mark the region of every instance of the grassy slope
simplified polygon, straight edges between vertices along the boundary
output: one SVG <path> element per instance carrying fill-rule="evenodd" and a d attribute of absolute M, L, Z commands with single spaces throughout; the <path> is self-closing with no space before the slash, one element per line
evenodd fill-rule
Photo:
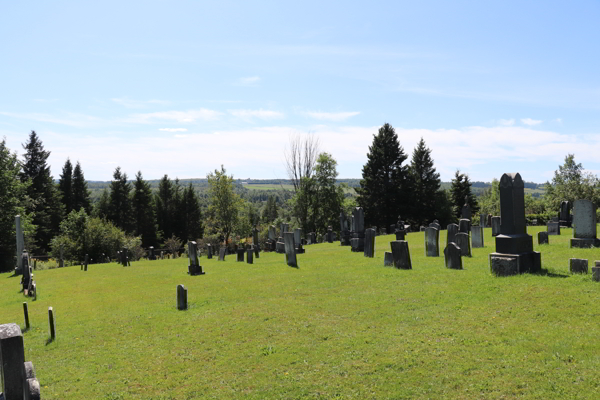
<path fill-rule="evenodd" d="M 333 398 L 478 398 L 595 398 L 599 384 L 596 372 L 600 367 L 599 337 L 600 285 L 591 281 L 591 276 L 568 276 L 568 257 L 600 259 L 600 249 L 568 249 L 569 229 L 540 248 L 543 264 L 550 274 L 495 278 L 488 271 L 487 255 L 494 250 L 490 229 L 486 229 L 486 249 L 474 249 L 474 258 L 464 259 L 464 271 L 446 270 L 442 258 L 424 258 L 423 233 L 408 234 L 414 270 L 406 271 L 381 266 L 392 236 L 377 237 L 377 256 L 372 260 L 336 244 L 307 245 L 307 253 L 299 256 L 300 269 L 285 267 L 284 255 L 263 253 L 254 265 L 238 263 L 229 255 L 225 263 L 201 258 L 206 276 L 188 277 L 184 259 L 134 263 L 129 269 L 112 264 L 91 266 L 86 274 L 76 267 L 36 272 L 40 297 L 29 304 L 32 329 L 25 333 L 26 359 L 34 362 L 45 399 Z M 19 279 L 5 274 L 0 275 L 0 322 L 22 322 L 22 295 L 18 293 Z M 176 311 L 176 285 L 182 283 L 188 288 L 189 311 Z M 58 340 L 48 345 L 47 306 L 54 306 Z M 540 228 L 529 228 L 535 236 Z M 445 230 L 439 239 L 445 244 Z"/>

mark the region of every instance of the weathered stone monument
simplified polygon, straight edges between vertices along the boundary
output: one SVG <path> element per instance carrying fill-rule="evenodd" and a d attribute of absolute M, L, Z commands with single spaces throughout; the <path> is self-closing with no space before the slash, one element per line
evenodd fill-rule
<path fill-rule="evenodd" d="M 290 232 L 286 232 L 284 238 L 286 259 L 287 265 L 294 267 L 298 267 L 295 248 L 294 238 L 294 234 Z"/>
<path fill-rule="evenodd" d="M 545 244 L 549 244 L 548 232 L 546 232 L 540 231 L 542 232 L 538 232 L 538 244 L 540 245 Z"/>
<path fill-rule="evenodd" d="M 488 214 L 483 213 L 481 214 L 480 215 L 480 226 L 485 229 L 488 218 Z"/>
<path fill-rule="evenodd" d="M 253 244 L 255 252 L 256 253 L 260 252 L 259 233 L 257 226 L 254 226 L 253 231 L 252 229 L 253 237 Z"/>
<path fill-rule="evenodd" d="M 253 245 L 249 245 L 246 251 L 246 259 L 248 264 L 253 264 Z"/>
<path fill-rule="evenodd" d="M 279 237 L 276 243 L 275 251 L 280 254 L 284 254 L 285 252 L 285 246 L 284 239 L 281 237 Z"/>
<path fill-rule="evenodd" d="M 455 235 L 455 242 L 454 242 L 461 250 L 461 255 L 471 257 L 471 251 L 469 237 L 468 233 L 460 232 Z"/>
<path fill-rule="evenodd" d="M 225 261 L 226 249 L 226 247 L 222 246 L 219 250 L 219 261 Z"/>
<path fill-rule="evenodd" d="M 571 227 L 571 203 L 568 201 L 562 201 L 560 206 L 559 217 L 559 222 L 561 226 L 570 227 Z"/>
<path fill-rule="evenodd" d="M 394 264 L 393 260 L 393 256 L 392 252 L 385 252 L 384 255 L 384 266 L 393 266 Z"/>
<path fill-rule="evenodd" d="M 17 264 L 15 274 L 22 274 L 23 269 L 22 268 L 22 256 L 24 249 L 24 237 L 21 222 L 20 215 L 15 216 L 16 232 L 16 252 Z"/>
<path fill-rule="evenodd" d="M 207 244 L 207 259 L 212 259 L 213 255 L 212 246 L 209 242 L 209 244 Z"/>
<path fill-rule="evenodd" d="M 453 242 L 450 242 L 444 250 L 445 264 L 446 267 L 452 269 L 463 269 L 462 264 L 462 251 L 460 247 Z"/>
<path fill-rule="evenodd" d="M 447 241 L 446 245 L 447 245 L 452 242 L 456 242 L 455 235 L 459 232 L 459 228 L 458 224 L 453 223 L 447 225 Z"/>
<path fill-rule="evenodd" d="M 156 258 L 154 252 L 154 247 L 152 246 L 150 246 L 148 250 L 148 260 L 155 260 Z"/>
<path fill-rule="evenodd" d="M 375 239 L 376 235 L 375 233 L 375 229 L 371 228 L 365 230 L 364 254 L 365 257 L 373 258 L 375 255 Z"/>
<path fill-rule="evenodd" d="M 340 242 L 341 246 L 350 246 L 350 231 L 348 225 L 348 219 L 347 217 L 343 211 L 342 210 L 339 217 L 340 219 Z"/>
<path fill-rule="evenodd" d="M 314 232 L 310 232 L 308 235 L 308 244 L 316 244 L 317 242 L 316 233 Z"/>
<path fill-rule="evenodd" d="M 494 217 L 491 217 L 492 237 L 493 235 L 494 237 L 500 234 L 501 221 L 501 217 L 499 216 L 492 216 Z"/>
<path fill-rule="evenodd" d="M 14 323 L 0 325 L 0 399 L 7 400 L 40 399 L 40 385 L 35 375 L 35 371 L 31 362 L 25 362 L 23 336 L 20 327 Z"/>
<path fill-rule="evenodd" d="M 365 230 L 364 225 L 364 212 L 362 207 L 357 207 L 353 210 L 352 229 L 352 237 L 350 241 L 351 243 L 351 250 L 354 252 L 360 252 L 364 251 Z"/>
<path fill-rule="evenodd" d="M 501 222 L 500 234 L 496 238 L 496 252 L 489 255 L 491 272 L 498 276 L 511 275 L 527 272 L 538 272 L 541 268 L 541 253 L 533 251 L 533 241 L 531 236 L 526 233 L 526 226 L 524 196 L 524 183 L 519 173 L 504 173 L 501 178 L 499 185 L 500 196 Z"/>
<path fill-rule="evenodd" d="M 199 263 L 197 252 L 197 243 L 194 241 L 188 241 L 188 256 L 189 260 L 188 273 L 192 276 L 205 274 L 205 273 Z"/>
<path fill-rule="evenodd" d="M 570 272 L 572 273 L 576 273 L 587 274 L 588 272 L 588 260 L 586 259 L 582 259 L 572 258 L 568 261 L 570 261 Z"/>
<path fill-rule="evenodd" d="M 434 227 L 430 227 L 426 228 L 424 236 L 425 252 L 425 257 L 439 257 L 439 230 Z"/>
<path fill-rule="evenodd" d="M 85 254 L 84 263 L 84 271 L 87 271 L 88 270 L 89 256 L 88 254 Z"/>
<path fill-rule="evenodd" d="M 472 218 L 472 214 L 470 205 L 468 203 L 468 196 L 465 196 L 465 203 L 462 208 L 461 213 L 461 215 L 462 219 L 466 219 L 471 220 Z"/>
<path fill-rule="evenodd" d="M 267 242 L 268 250 L 271 251 L 275 251 L 276 249 L 276 242 L 277 242 L 275 226 L 271 225 L 268 230 L 268 238 Z"/>
<path fill-rule="evenodd" d="M 570 247 L 583 248 L 598 247 L 596 216 L 596 209 L 594 205 L 590 200 L 580 199 L 574 202 L 572 223 L 573 229 L 573 237 L 570 241 Z"/>
<path fill-rule="evenodd" d="M 283 238 L 285 233 L 289 231 L 289 224 L 285 223 L 281 223 L 280 226 L 280 237 Z"/>
<path fill-rule="evenodd" d="M 596 260 L 594 263 L 594 265 L 592 268 L 592 280 L 598 282 L 600 282 L 600 261 Z"/>
<path fill-rule="evenodd" d="M 471 221 L 468 219 L 464 219 L 464 218 L 459 220 L 459 232 L 469 234 L 471 230 Z"/>
<path fill-rule="evenodd" d="M 552 221 L 548 221 L 547 224 L 547 231 L 548 235 L 560 235 L 560 223 L 558 222 Z"/>
<path fill-rule="evenodd" d="M 412 269 L 412 265 L 407 241 L 395 241 L 390 241 L 394 266 L 399 269 Z"/>
<path fill-rule="evenodd" d="M 394 230 L 393 231 L 396 237 L 396 240 L 405 240 L 405 236 L 407 232 L 406 233 L 405 224 L 403 220 L 402 220 L 400 215 L 399 214 L 397 222 L 394 226 Z"/>
<path fill-rule="evenodd" d="M 237 262 L 244 262 L 244 258 L 245 250 L 242 245 L 241 247 L 237 249 L 236 254 L 237 252 Z"/>
<path fill-rule="evenodd" d="M 432 227 L 438 230 L 439 231 L 441 230 L 441 226 L 438 221 L 437 219 L 435 220 L 431 223 L 430 222 L 429 227 Z"/>
<path fill-rule="evenodd" d="M 305 249 L 303 248 L 302 241 L 302 229 L 297 227 L 294 231 L 294 240 L 296 247 L 296 253 L 299 254 L 303 254 L 305 253 Z"/>
<path fill-rule="evenodd" d="M 181 284 L 177 286 L 177 309 L 180 310 L 187 310 L 188 307 L 187 302 L 187 290 L 184 285 Z"/>
<path fill-rule="evenodd" d="M 480 226 L 472 226 L 471 229 L 471 238 L 472 248 L 483 248 L 484 246 L 484 228 Z"/>

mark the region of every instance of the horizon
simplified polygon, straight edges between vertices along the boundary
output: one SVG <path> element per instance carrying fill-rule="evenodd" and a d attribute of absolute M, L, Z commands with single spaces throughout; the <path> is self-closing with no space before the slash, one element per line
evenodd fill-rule
<path fill-rule="evenodd" d="M 36 131 L 48 152 L 52 175 L 57 179 L 67 158 L 80 162 L 87 181 L 110 181 L 116 165 L 130 176 L 140 171 L 148 181 L 164 175 L 194 180 L 224 165 L 229 175 L 269 179 L 288 179 L 282 155 L 290 136 L 308 133 L 319 137 L 322 149 L 337 159 L 340 179 L 360 176 L 373 135 L 387 121 L 395 128 L 409 163 L 416 142 L 423 136 L 442 181 L 449 182 L 458 168 L 473 181 L 489 182 L 507 172 L 519 172 L 528 182 L 547 182 L 569 153 L 591 173 L 600 173 L 600 119 L 596 113 L 600 106 L 597 45 L 600 35 L 595 27 L 600 4 L 590 1 L 548 6 L 546 2 L 487 4 L 429 2 L 376 2 L 368 4 L 340 2 L 289 4 L 212 2 L 167 4 L 155 1 L 146 2 L 87 4 L 71 1 L 31 6 L 9 3 L 0 17 L 0 34 L 11 38 L 0 45 L 7 62 L 0 65 L 3 89 L 0 99 L 0 136 L 6 137 L 8 148 L 20 155 L 31 129 Z"/>

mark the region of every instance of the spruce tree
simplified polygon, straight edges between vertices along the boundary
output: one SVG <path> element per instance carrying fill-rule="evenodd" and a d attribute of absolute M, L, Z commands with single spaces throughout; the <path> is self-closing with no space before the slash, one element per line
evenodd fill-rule
<path fill-rule="evenodd" d="M 23 154 L 24 160 L 22 166 L 21 181 L 24 182 L 31 180 L 31 184 L 28 188 L 28 197 L 33 200 L 32 207 L 27 211 L 34 212 L 33 223 L 37 228 L 33 245 L 27 250 L 34 251 L 46 254 L 49 249 L 50 240 L 59 232 L 59 225 L 64 213 L 58 189 L 55 185 L 47 161 L 51 151 L 45 151 L 41 141 L 34 130 L 29 134 L 29 141 L 22 146 L 27 151 Z"/>
<path fill-rule="evenodd" d="M 395 222 L 399 214 L 406 218 L 410 201 L 410 192 L 408 176 L 408 167 L 402 164 L 407 158 L 395 132 L 394 128 L 390 124 L 386 123 L 379 129 L 378 134 L 374 135 L 373 144 L 369 147 L 368 160 L 363 167 L 362 174 L 363 178 L 360 182 L 360 188 L 356 189 L 358 195 L 357 202 L 364 210 L 366 226 L 372 225 L 384 227 Z"/>
<path fill-rule="evenodd" d="M 155 195 L 156 216 L 159 233 L 163 238 L 170 238 L 174 233 L 173 227 L 174 223 L 173 218 L 173 214 L 176 206 L 175 199 L 175 188 L 172 181 L 169 179 L 168 175 L 165 174 L 158 183 L 158 191 Z"/>
<path fill-rule="evenodd" d="M 80 163 L 78 161 L 73 172 L 73 180 L 72 184 L 73 196 L 73 209 L 77 211 L 83 208 L 88 215 L 91 211 L 91 205 L 90 194 L 88 188 Z"/>
<path fill-rule="evenodd" d="M 196 240 L 203 237 L 204 228 L 203 227 L 202 214 L 198 198 L 191 182 L 184 190 L 182 194 L 179 210 L 181 216 L 182 224 L 181 239 Z"/>
<path fill-rule="evenodd" d="M 133 223 L 132 202 L 130 196 L 131 188 L 131 184 L 127 182 L 127 173 L 122 173 L 120 167 L 117 167 L 113 175 L 113 179 L 110 184 L 110 189 L 109 212 L 108 219 L 112 221 L 115 225 L 127 233 L 131 233 L 133 230 Z"/>
<path fill-rule="evenodd" d="M 110 192 L 108 188 L 103 190 L 103 191 L 100 197 L 93 207 L 93 211 L 92 215 L 97 218 L 103 219 L 107 221 L 110 213 Z"/>
<path fill-rule="evenodd" d="M 141 236 L 143 247 L 153 246 L 157 246 L 157 233 L 155 208 L 151 188 L 149 183 L 143 179 L 141 171 L 138 171 L 134 185 L 134 190 L 132 198 L 133 213 L 135 218 L 135 235 Z"/>
<path fill-rule="evenodd" d="M 462 208 L 465 204 L 465 197 L 471 209 L 472 215 L 476 215 L 479 210 L 479 206 L 476 198 L 471 189 L 471 183 L 467 174 L 461 174 L 459 170 L 457 170 L 454 177 L 450 191 L 454 210 L 454 215 L 460 219 L 461 217 Z"/>
<path fill-rule="evenodd" d="M 62 202 L 64 206 L 65 214 L 68 215 L 73 209 L 73 193 L 72 182 L 73 168 L 69 158 L 65 161 L 59 181 L 58 185 L 60 193 L 62 196 Z"/>
<path fill-rule="evenodd" d="M 422 137 L 417 146 L 413 151 L 410 170 L 413 198 L 412 204 L 411 219 L 418 226 L 423 225 L 427 226 L 433 219 L 437 218 L 436 199 L 440 198 L 436 194 L 440 187 L 441 182 L 431 157 L 431 150 L 427 147 Z"/>

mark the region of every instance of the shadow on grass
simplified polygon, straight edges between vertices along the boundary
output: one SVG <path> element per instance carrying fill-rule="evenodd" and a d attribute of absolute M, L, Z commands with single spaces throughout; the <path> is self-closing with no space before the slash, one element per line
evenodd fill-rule
<path fill-rule="evenodd" d="M 553 278 L 568 278 L 569 276 L 570 275 L 559 273 L 557 273 L 551 272 L 547 269 L 542 268 L 539 272 L 533 273 L 532 274 L 532 275 L 545 276 Z"/>

